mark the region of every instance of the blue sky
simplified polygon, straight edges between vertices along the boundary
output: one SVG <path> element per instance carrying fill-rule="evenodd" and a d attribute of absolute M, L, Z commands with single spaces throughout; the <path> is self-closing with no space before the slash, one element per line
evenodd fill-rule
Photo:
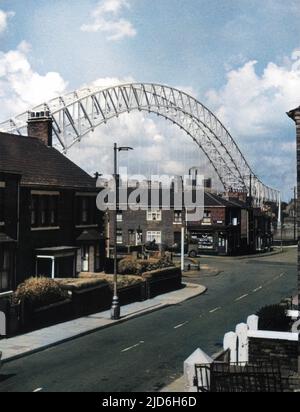
<path fill-rule="evenodd" d="M 164 83 L 189 90 L 201 101 L 212 108 L 230 130 L 256 172 L 267 183 L 283 189 L 286 197 L 290 196 L 295 179 L 295 166 L 294 127 L 284 112 L 300 104 L 300 67 L 297 63 L 300 57 L 300 0 L 209 0 L 79 0 L 25 0 L 1 0 L 0 9 L 7 18 L 0 20 L 0 101 L 2 108 L 1 121 L 12 115 L 15 107 L 17 112 L 50 97 L 95 81 L 107 83 L 107 78 L 118 80 L 130 78 L 140 81 Z M 138 127 L 139 133 L 147 133 L 146 147 L 152 148 L 158 140 L 154 136 L 161 135 L 160 150 L 164 149 L 163 141 L 176 132 L 154 119 L 144 120 L 143 128 Z M 139 116 L 133 116 L 132 120 L 124 120 L 122 127 L 122 140 L 130 140 L 131 121 L 140 122 Z M 97 167 L 87 143 L 84 149 L 87 168 Z M 104 156 L 107 160 L 103 167 L 110 164 L 107 141 L 103 146 Z M 25 85 L 34 89 L 36 80 L 39 90 L 34 93 L 24 93 Z M 105 133 L 120 133 L 119 125 L 113 124 Z M 167 164 L 171 167 L 178 158 L 170 152 Z M 80 163 L 79 148 L 70 155 Z M 22 60 L 19 72 L 12 68 Z M 181 143 L 181 137 L 176 133 L 177 140 Z M 1 76 L 1 58 L 4 69 Z M 18 52 L 11 59 L 11 52 Z M 98 140 L 104 136 L 99 132 Z M 56 72 L 56 77 L 48 75 Z"/>

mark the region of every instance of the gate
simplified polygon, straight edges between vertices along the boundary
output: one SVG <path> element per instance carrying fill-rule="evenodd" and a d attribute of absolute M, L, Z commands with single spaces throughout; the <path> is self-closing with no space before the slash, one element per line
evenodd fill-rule
<path fill-rule="evenodd" d="M 281 369 L 279 363 L 266 364 L 251 364 L 239 363 L 231 364 L 214 362 L 216 363 L 195 366 L 195 385 L 198 389 L 199 392 L 236 392 L 283 392 L 283 383 Z"/>

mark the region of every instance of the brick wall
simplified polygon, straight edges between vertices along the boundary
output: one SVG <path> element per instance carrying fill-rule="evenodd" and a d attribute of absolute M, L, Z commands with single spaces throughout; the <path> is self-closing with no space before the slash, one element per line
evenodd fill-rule
<path fill-rule="evenodd" d="M 147 231 L 160 231 L 162 234 L 162 243 L 163 243 L 170 247 L 174 245 L 175 241 L 175 237 L 174 233 L 178 230 L 178 225 L 174 225 L 174 211 L 162 211 L 162 221 L 147 221 L 146 215 L 146 211 L 132 211 L 123 211 L 122 215 L 123 217 L 123 221 L 118 223 L 117 228 L 122 229 L 123 241 L 123 245 L 129 245 L 129 231 L 135 231 L 141 230 L 143 234 L 143 242 L 146 242 L 147 238 Z M 111 245 L 113 244 L 114 234 L 114 212 L 110 212 L 110 233 Z"/>
<path fill-rule="evenodd" d="M 282 367 L 287 368 L 293 371 L 298 372 L 298 350 L 299 342 L 297 341 L 278 340 L 258 338 L 253 338 L 249 337 L 249 362 L 251 363 L 268 362 L 272 361 L 279 362 Z"/>
<path fill-rule="evenodd" d="M 43 117 L 45 118 L 35 118 L 29 119 L 28 124 L 28 136 L 36 138 L 43 142 L 46 145 L 50 147 L 52 146 L 52 119 L 48 117 Z"/>
<path fill-rule="evenodd" d="M 212 220 L 214 224 L 217 224 L 218 221 L 222 221 L 224 225 L 225 223 L 226 225 L 226 209 L 224 208 L 205 208 L 205 210 L 207 210 L 211 212 Z"/>
<path fill-rule="evenodd" d="M 31 189 L 22 186 L 20 200 L 20 234 L 17 258 L 17 284 L 23 281 L 30 276 L 35 275 L 35 249 L 40 248 L 46 248 L 60 246 L 77 246 L 76 238 L 82 233 L 83 229 L 76 229 L 75 197 L 76 190 L 60 190 L 58 213 L 58 229 L 52 230 L 39 230 L 35 231 L 31 230 L 31 215 L 30 211 L 31 197 Z M 99 210 L 97 213 L 97 219 L 99 235 L 103 230 L 102 214 Z"/>
<path fill-rule="evenodd" d="M 5 181 L 4 196 L 4 219 L 5 225 L 3 229 L 7 235 L 16 240 L 17 238 L 17 230 L 18 198 L 18 192 L 20 176 L 12 174 L 6 173 L 0 173 L 0 181 Z"/>

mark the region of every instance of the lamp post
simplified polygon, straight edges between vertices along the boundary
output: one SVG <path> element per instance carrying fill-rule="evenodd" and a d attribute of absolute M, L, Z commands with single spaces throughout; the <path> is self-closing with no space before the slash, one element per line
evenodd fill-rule
<path fill-rule="evenodd" d="M 293 215 L 294 219 L 294 241 L 298 240 L 297 239 L 297 189 L 298 188 L 294 187 L 294 211 Z"/>
<path fill-rule="evenodd" d="M 111 319 L 116 320 L 120 319 L 120 306 L 118 294 L 117 278 L 118 274 L 117 259 L 117 216 L 119 208 L 119 186 L 118 163 L 118 153 L 124 151 L 129 151 L 134 149 L 130 147 L 119 147 L 115 142 L 114 147 L 114 169 L 115 189 L 116 193 L 115 194 L 115 198 L 114 231 L 114 293 L 111 310 Z"/>

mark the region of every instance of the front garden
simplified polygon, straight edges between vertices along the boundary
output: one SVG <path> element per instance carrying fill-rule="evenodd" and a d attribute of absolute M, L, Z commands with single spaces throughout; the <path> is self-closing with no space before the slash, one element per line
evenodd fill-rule
<path fill-rule="evenodd" d="M 114 276 L 106 274 L 81 273 L 78 278 L 53 280 L 42 276 L 28 279 L 18 287 L 11 298 L 7 310 L 9 336 L 21 333 L 27 332 L 95 313 L 110 310 L 113 294 Z M 182 274 L 180 268 L 174 266 L 172 262 L 167 258 L 158 259 L 140 260 L 129 257 L 120 261 L 118 267 L 118 292 L 121 305 L 147 300 L 168 292 L 182 288 Z"/>

